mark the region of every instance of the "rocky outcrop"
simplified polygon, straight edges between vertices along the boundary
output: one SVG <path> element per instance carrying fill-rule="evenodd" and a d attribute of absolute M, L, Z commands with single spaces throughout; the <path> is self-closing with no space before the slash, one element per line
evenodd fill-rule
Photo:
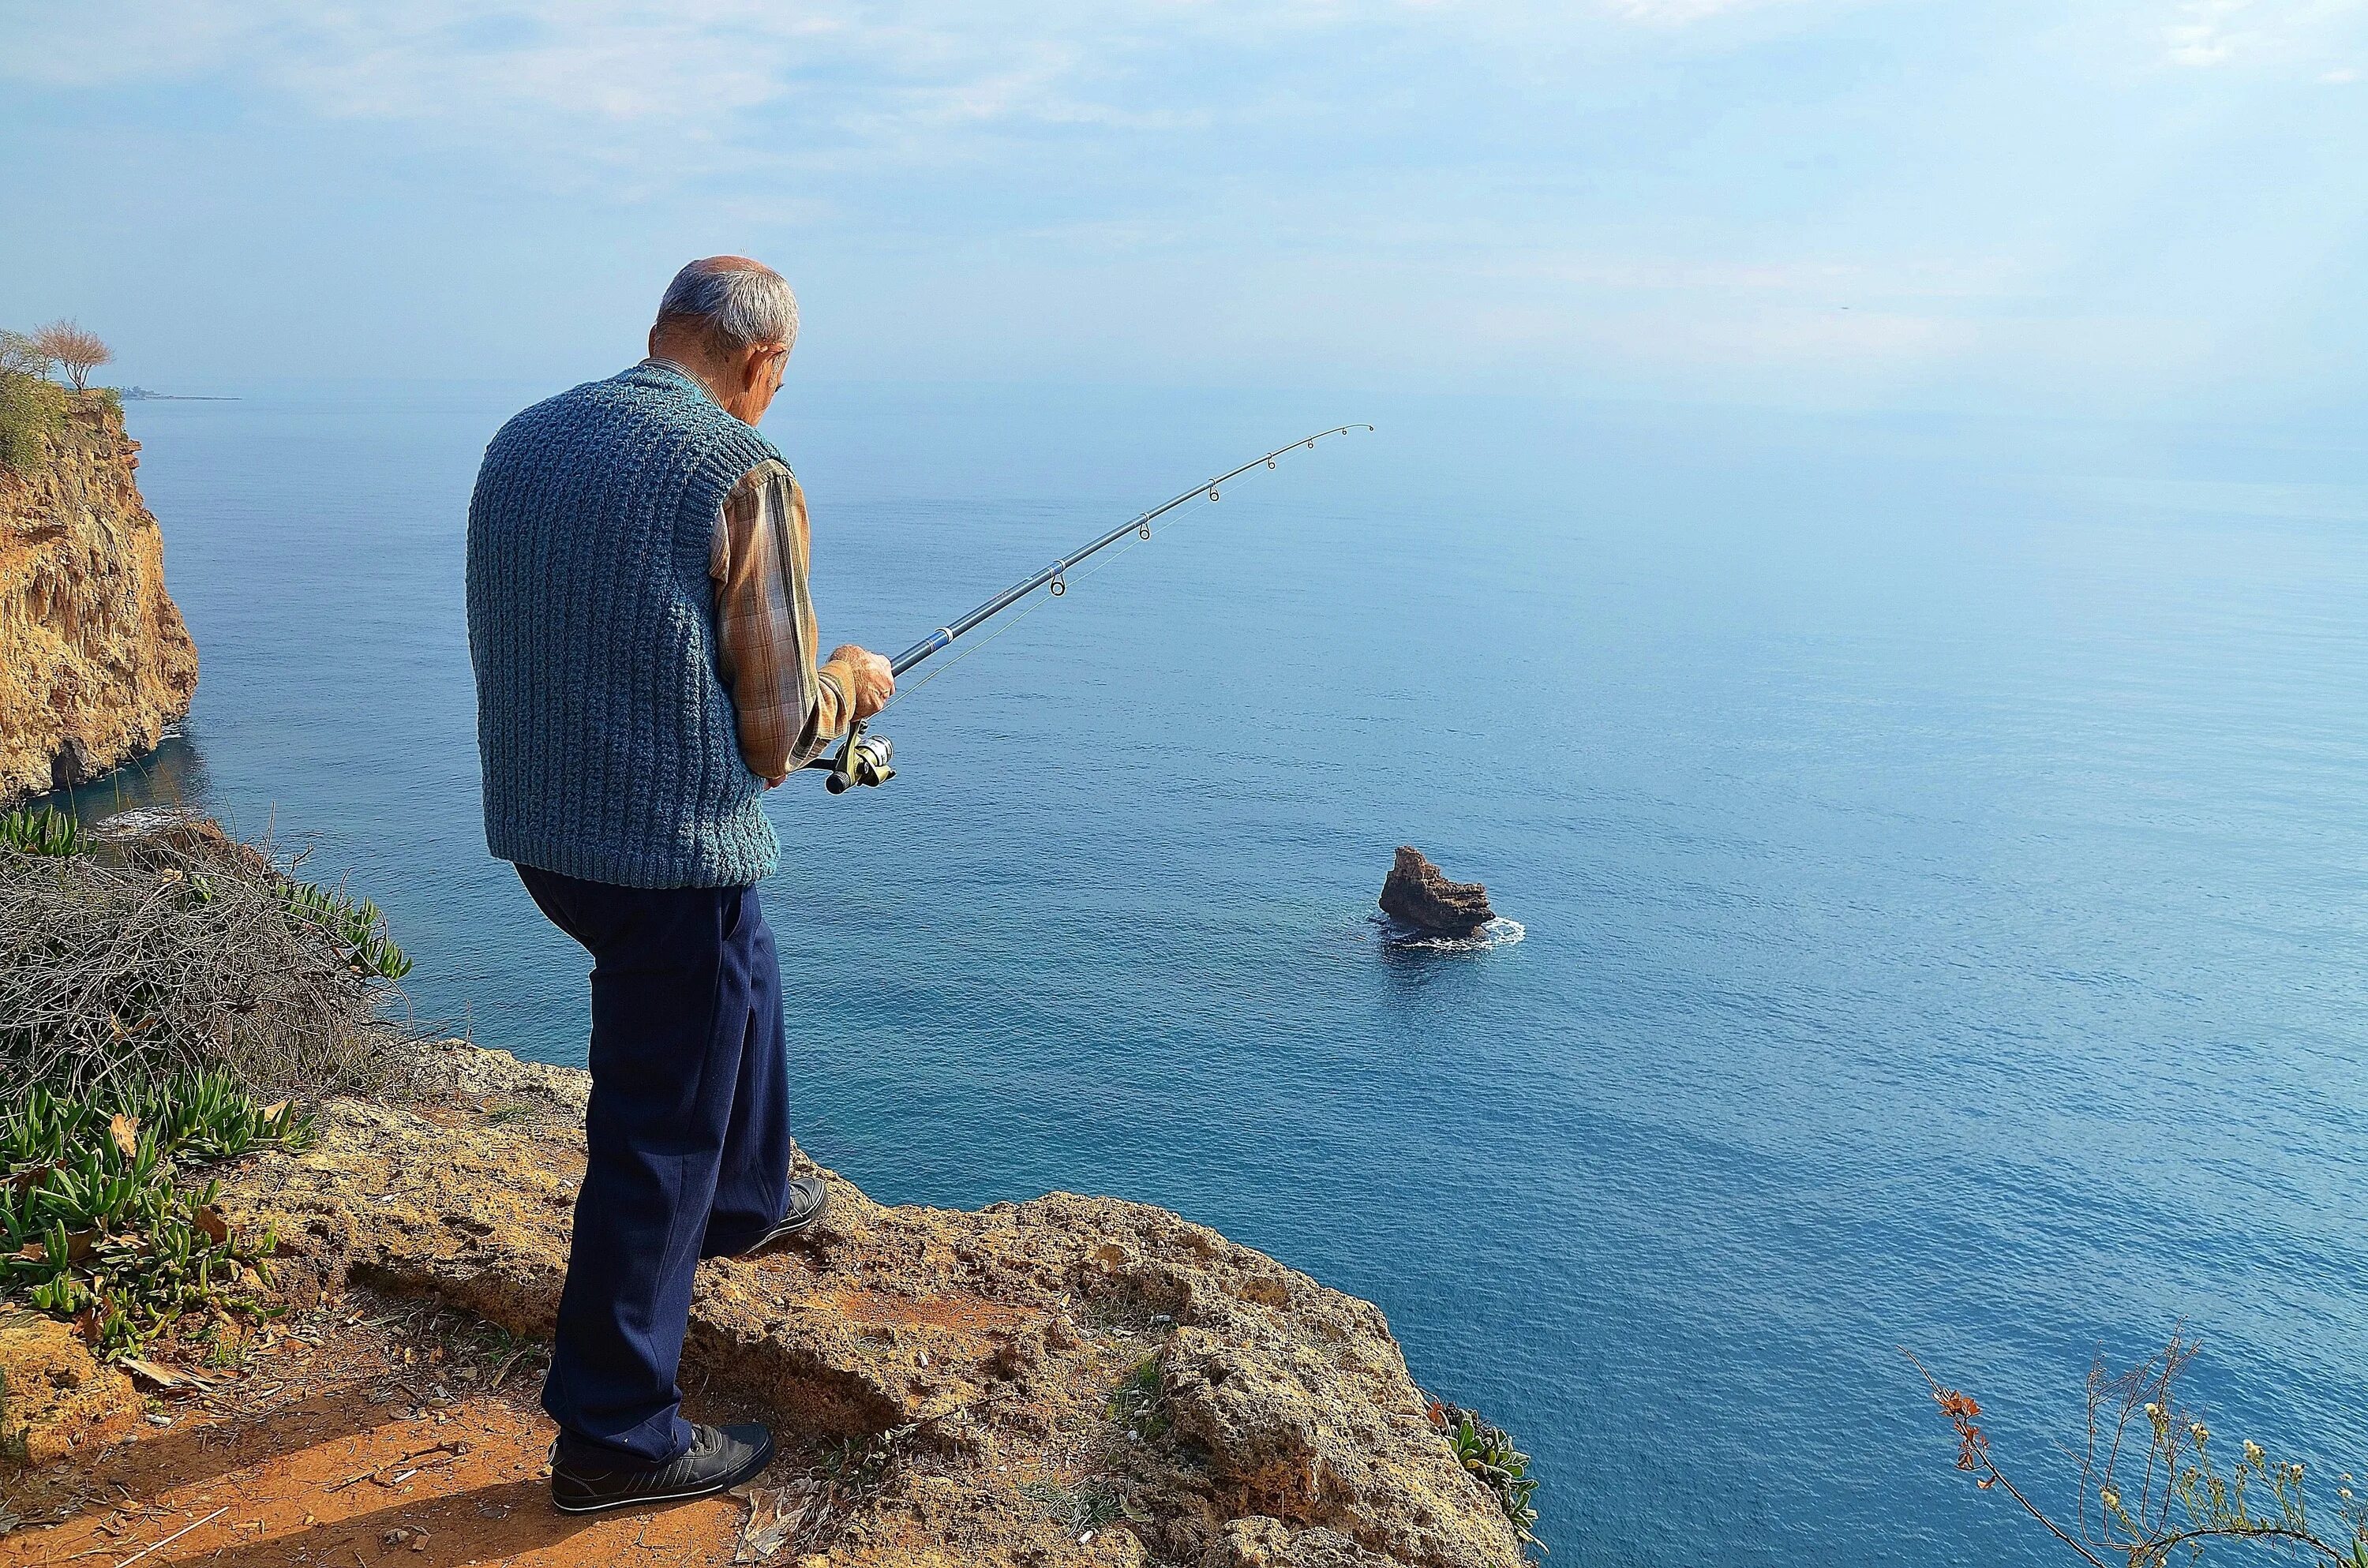
<path fill-rule="evenodd" d="M 1064 1193 L 973 1212 L 879 1205 L 833 1173 L 819 1171 L 833 1187 L 829 1211 L 805 1244 L 780 1255 L 703 1266 L 687 1345 L 685 1387 L 718 1390 L 772 1413 L 791 1452 L 858 1437 L 893 1454 L 883 1483 L 832 1526 L 830 1562 L 1032 1565 L 1170 1563 L 1202 1568 L 1511 1568 L 1521 1550 L 1489 1491 L 1453 1461 L 1380 1311 L 1164 1210 Z M 304 1155 L 261 1158 L 232 1176 L 222 1203 L 233 1224 L 277 1228 L 282 1289 L 329 1290 L 344 1277 L 442 1298 L 519 1334 L 548 1334 L 560 1291 L 580 1154 L 585 1075 L 451 1046 L 427 1063 L 428 1098 L 407 1106 L 335 1099 L 322 1110 L 322 1141 Z"/>
<path fill-rule="evenodd" d="M 1378 900 L 1383 911 L 1395 919 L 1426 932 L 1458 937 L 1474 937 L 1496 916 L 1488 903 L 1484 884 L 1453 882 L 1418 850 L 1403 845 L 1396 849 L 1394 864 Z"/>
<path fill-rule="evenodd" d="M 32 1465 L 64 1458 L 137 1420 L 142 1403 L 130 1378 L 122 1371 L 97 1362 L 73 1324 L 28 1311 L 0 1311 L 0 1457 Z"/>
<path fill-rule="evenodd" d="M 162 533 L 134 483 L 139 444 L 127 437 L 118 410 L 92 395 L 72 399 L 63 429 L 47 440 L 45 459 L 21 471 L 0 465 L 0 802 L 97 776 L 154 747 L 169 723 L 188 712 L 199 674 L 196 649 L 164 585 Z"/>

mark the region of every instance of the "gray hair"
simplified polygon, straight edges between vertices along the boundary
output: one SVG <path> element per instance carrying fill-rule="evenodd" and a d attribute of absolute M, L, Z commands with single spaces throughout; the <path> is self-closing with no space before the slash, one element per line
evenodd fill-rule
<path fill-rule="evenodd" d="M 793 347 L 799 324 L 796 298 L 784 278 L 770 268 L 741 257 L 717 257 L 690 262 L 677 272 L 666 289 L 658 310 L 656 326 L 660 332 L 677 324 L 693 327 L 713 347 L 728 350 L 775 343 Z"/>

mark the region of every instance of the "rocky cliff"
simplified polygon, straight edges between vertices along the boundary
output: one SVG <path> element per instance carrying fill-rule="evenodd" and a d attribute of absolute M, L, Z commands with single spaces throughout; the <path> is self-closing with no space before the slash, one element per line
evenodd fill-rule
<path fill-rule="evenodd" d="M 0 464 L 0 802 L 96 776 L 154 748 L 170 722 L 188 712 L 199 674 L 196 649 L 165 586 L 162 536 L 134 482 L 140 444 L 127 437 L 119 409 L 91 395 L 72 400 L 62 429 L 46 439 L 43 458 L 19 471 Z"/>
<path fill-rule="evenodd" d="M 1514 1568 L 1522 1550 L 1492 1493 L 1456 1463 L 1378 1310 L 1164 1210 L 1063 1193 L 973 1212 L 881 1205 L 826 1170 L 833 1203 L 814 1235 L 787 1253 L 703 1265 L 686 1348 L 685 1387 L 720 1392 L 775 1419 L 789 1452 L 823 1455 L 814 1470 L 784 1461 L 751 1505 L 786 1532 L 785 1562 L 1012 1568 Z M 298 1300 L 332 1296 L 347 1281 L 439 1298 L 520 1335 L 548 1335 L 560 1290 L 580 1155 L 586 1076 L 456 1044 L 431 1062 L 423 1097 L 408 1105 L 337 1098 L 324 1106 L 317 1147 L 255 1161 L 227 1181 L 222 1210 L 242 1232 L 270 1225 L 279 1239 L 279 1285 Z"/>

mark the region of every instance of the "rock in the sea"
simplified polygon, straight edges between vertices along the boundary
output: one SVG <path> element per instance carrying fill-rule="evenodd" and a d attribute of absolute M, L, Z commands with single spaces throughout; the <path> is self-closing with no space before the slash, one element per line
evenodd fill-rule
<path fill-rule="evenodd" d="M 0 805 L 18 796 L 86 781 L 153 748 L 169 722 L 187 714 L 198 678 L 198 653 L 165 586 L 162 536 L 134 482 L 139 444 L 126 435 L 120 411 L 95 394 L 71 399 L 61 428 L 44 439 L 40 459 L 21 469 L 0 463 Z"/>
<path fill-rule="evenodd" d="M 1379 898 L 1380 907 L 1395 919 L 1430 933 L 1459 937 L 1473 937 L 1495 918 L 1483 884 L 1453 882 L 1417 848 L 1401 845 Z"/>
<path fill-rule="evenodd" d="M 765 1409 L 793 1452 L 876 1435 L 898 1455 L 877 1494 L 849 1500 L 837 1562 L 973 1568 L 1518 1568 L 1523 1553 L 1495 1497 L 1439 1437 L 1381 1311 L 1159 1208 L 1064 1192 L 973 1211 L 882 1205 L 799 1155 L 797 1167 L 830 1183 L 830 1209 L 800 1245 L 772 1256 L 705 1263 L 691 1308 L 684 1381 Z M 454 1044 L 423 1063 L 419 1107 L 332 1098 L 319 1109 L 319 1142 L 302 1154 L 254 1156 L 225 1176 L 221 1210 L 243 1233 L 275 1227 L 277 1284 L 302 1301 L 354 1275 L 383 1288 L 434 1295 L 523 1335 L 550 1333 L 565 1269 L 572 1209 L 581 1172 L 586 1075 Z M 1089 1502 L 1107 1523 L 1077 1523 Z"/>

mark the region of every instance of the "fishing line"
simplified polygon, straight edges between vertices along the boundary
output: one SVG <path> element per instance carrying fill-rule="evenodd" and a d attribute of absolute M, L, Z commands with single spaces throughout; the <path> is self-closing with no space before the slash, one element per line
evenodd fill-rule
<path fill-rule="evenodd" d="M 1027 619 L 1045 608 L 1055 596 L 1050 594 L 1030 603 L 1003 622 L 995 632 L 967 646 L 909 687 L 899 689 L 882 711 L 918 693 L 1010 632 Z M 1119 562 L 1126 552 L 1148 541 L 1148 536 L 1141 534 L 1103 557 L 1087 571 L 1066 574 L 1064 593 Z M 1164 535 L 1180 528 L 1211 503 L 1204 498 L 1190 508 L 1179 514 L 1159 532 Z"/>
<path fill-rule="evenodd" d="M 1077 574 L 1079 565 L 1133 534 L 1136 544 L 1151 540 L 1153 520 L 1186 507 L 1178 525 L 1201 506 L 1221 500 L 1221 486 L 1258 468 L 1277 469 L 1279 460 L 1300 449 L 1313 449 L 1318 440 L 1372 426 L 1343 425 L 1294 441 L 1193 486 L 1027 577 L 934 631 L 889 661 L 892 675 L 900 676 L 1043 588 L 1051 598 L 1064 596 L 1073 574 L 1081 581 L 1107 567 L 1117 555 L 1107 556 L 1089 571 Z M 868 720 L 850 724 L 836 758 L 812 760 L 806 767 L 828 770 L 827 789 L 836 795 L 858 785 L 880 785 L 894 776 L 890 741 L 865 733 Z M 891 700 L 915 694 L 1006 633 L 1042 606 L 1039 600 Z"/>

